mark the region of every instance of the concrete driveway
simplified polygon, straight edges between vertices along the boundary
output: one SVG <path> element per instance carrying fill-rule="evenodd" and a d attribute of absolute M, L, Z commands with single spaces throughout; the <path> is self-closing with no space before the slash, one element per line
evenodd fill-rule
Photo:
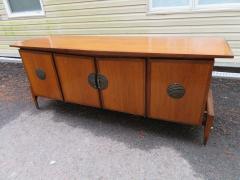
<path fill-rule="evenodd" d="M 44 99 L 40 99 L 41 110 L 36 110 L 32 102 L 27 80 L 21 64 L 0 63 L 0 180 L 16 179 L 21 180 L 93 180 L 98 179 L 109 180 L 124 179 L 139 180 L 143 179 L 150 180 L 177 180 L 181 179 L 186 180 L 202 179 L 217 180 L 240 180 L 240 80 L 214 78 L 212 85 L 215 101 L 215 111 L 216 115 L 215 126 L 207 146 L 202 146 L 202 128 L 187 126 L 142 118 L 126 114 L 95 109 L 78 105 L 70 104 Z"/>

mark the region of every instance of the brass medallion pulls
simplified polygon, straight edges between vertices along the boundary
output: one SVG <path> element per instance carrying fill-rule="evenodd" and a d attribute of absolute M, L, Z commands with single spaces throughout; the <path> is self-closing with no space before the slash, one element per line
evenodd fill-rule
<path fill-rule="evenodd" d="M 97 74 L 97 83 L 98 89 L 103 90 L 107 88 L 108 86 L 108 82 L 107 78 L 103 75 L 99 74 Z"/>
<path fill-rule="evenodd" d="M 38 69 L 37 68 L 35 72 L 37 76 L 40 80 L 45 80 L 46 78 L 46 73 L 44 72 L 45 71 L 39 68 Z"/>
<path fill-rule="evenodd" d="M 90 85 L 92 87 L 96 89 L 104 90 L 105 89 L 108 87 L 108 81 L 106 77 L 104 75 L 100 74 L 90 73 L 92 74 L 89 74 L 88 78 L 88 82 Z"/>
<path fill-rule="evenodd" d="M 94 73 L 92 73 L 88 75 L 88 82 L 92 88 L 93 87 L 94 89 L 98 89 L 96 81 L 96 74 Z"/>
<path fill-rule="evenodd" d="M 183 97 L 185 94 L 185 89 L 182 85 L 177 83 L 172 83 L 174 84 L 170 84 L 167 89 L 167 92 L 169 96 L 175 99 L 179 99 Z"/>

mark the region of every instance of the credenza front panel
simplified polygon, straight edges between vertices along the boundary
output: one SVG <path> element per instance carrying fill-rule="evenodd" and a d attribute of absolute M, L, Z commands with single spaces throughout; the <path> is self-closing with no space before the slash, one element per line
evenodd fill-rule
<path fill-rule="evenodd" d="M 145 116 L 145 60 L 140 58 L 97 58 L 97 63 L 98 73 L 106 78 L 108 82 L 107 88 L 101 90 L 101 94 L 103 106 L 103 108 L 128 113 Z"/>
<path fill-rule="evenodd" d="M 58 100 L 62 100 L 62 96 L 55 67 L 52 55 L 52 53 L 42 52 L 27 50 L 20 50 L 20 54 L 22 58 L 24 65 L 26 71 L 30 82 L 33 93 L 37 96 L 41 96 L 50 98 Z"/>
<path fill-rule="evenodd" d="M 188 124 L 197 125 L 201 124 L 201 116 L 205 107 L 206 103 L 206 99 L 209 88 L 211 74 L 213 61 L 205 61 L 175 60 L 155 59 L 157 60 L 148 60 L 148 103 L 147 107 L 148 117 L 159 119 L 165 119 L 171 121 Z"/>
<path fill-rule="evenodd" d="M 91 74 L 95 74 L 96 72 L 94 61 L 94 57 L 78 56 L 72 55 L 54 54 L 54 57 L 61 84 L 65 101 L 70 102 L 96 107 L 100 107 L 100 102 L 98 90 L 90 86 L 89 82 L 88 81 L 88 76 Z"/>

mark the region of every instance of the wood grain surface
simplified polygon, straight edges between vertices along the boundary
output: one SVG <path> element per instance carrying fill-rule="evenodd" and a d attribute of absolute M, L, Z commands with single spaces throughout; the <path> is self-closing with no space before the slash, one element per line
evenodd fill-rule
<path fill-rule="evenodd" d="M 59 100 L 63 100 L 63 99 L 59 82 L 52 55 L 51 53 L 40 52 L 34 51 L 20 50 L 20 54 L 22 58 L 24 66 L 30 82 L 32 90 L 35 96 L 41 96 Z M 46 79 L 42 80 L 37 77 L 36 72 L 37 69 L 42 69 L 46 74 Z"/>
<path fill-rule="evenodd" d="M 94 58 L 90 57 L 76 56 L 59 54 L 55 54 L 54 57 L 59 76 L 60 81 L 61 83 L 65 101 L 70 102 L 96 107 L 100 107 L 100 102 L 99 97 L 98 90 L 91 87 L 88 82 L 88 78 L 89 74 L 94 73 L 96 72 L 94 62 Z"/>
<path fill-rule="evenodd" d="M 108 88 L 101 91 L 103 107 L 104 108 L 117 111 L 129 113 L 137 115 L 145 116 L 145 59 L 118 58 L 97 58 L 97 62 L 98 72 L 103 75 L 108 79 Z"/>
<path fill-rule="evenodd" d="M 188 61 L 166 60 L 162 59 L 160 60 L 149 60 L 148 65 L 148 100 L 147 107 L 148 117 L 159 119 L 163 119 L 167 120 L 186 124 L 199 125 L 203 122 L 201 118 L 205 107 L 207 95 L 209 88 L 210 81 L 213 63 L 213 61 Z M 178 99 L 173 98 L 168 95 L 167 89 L 169 85 L 175 83 L 181 84 L 185 89 L 185 94 L 182 98 Z"/>
<path fill-rule="evenodd" d="M 39 38 L 22 41 L 16 43 L 10 46 L 13 47 L 19 47 L 23 49 L 32 49 L 55 52 L 68 53 L 78 53 L 87 55 L 120 56 L 154 57 L 186 58 L 196 58 L 192 60 L 199 60 L 199 58 L 213 59 L 214 58 L 232 58 L 233 56 L 230 48 L 227 43 L 223 38 L 197 37 L 189 37 L 183 36 L 183 37 L 149 36 L 49 36 L 47 37 Z"/>

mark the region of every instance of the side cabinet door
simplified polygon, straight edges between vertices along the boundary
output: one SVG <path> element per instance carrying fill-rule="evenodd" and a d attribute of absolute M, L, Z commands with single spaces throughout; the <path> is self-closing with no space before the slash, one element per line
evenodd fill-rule
<path fill-rule="evenodd" d="M 62 96 L 55 67 L 54 64 L 53 58 L 51 53 L 41 52 L 26 50 L 20 50 L 20 54 L 22 58 L 24 66 L 28 76 L 31 86 L 33 93 L 37 96 L 41 96 L 59 100 L 62 100 Z"/>
<path fill-rule="evenodd" d="M 121 58 L 98 58 L 97 60 L 98 74 L 105 76 L 108 81 L 108 85 L 106 89 L 101 90 L 101 93 L 103 108 L 128 113 L 145 116 L 145 59 Z"/>
<path fill-rule="evenodd" d="M 64 96 L 65 101 L 70 102 L 76 103 L 84 105 L 96 107 L 100 107 L 100 103 L 98 90 L 91 87 L 89 83 L 88 82 L 88 76 L 91 74 L 96 72 L 94 62 L 94 58 L 90 57 L 78 56 L 69 55 L 55 54 L 54 57 L 55 57 L 55 61 L 57 68 Z"/>
<path fill-rule="evenodd" d="M 159 59 L 157 60 L 149 60 L 148 65 L 148 70 L 149 74 L 148 79 L 148 116 L 152 118 L 160 119 L 164 119 L 176 122 L 188 124 L 197 125 L 201 124 L 201 117 L 204 110 L 208 91 L 210 82 L 213 61 L 199 61 L 167 60 Z"/>

